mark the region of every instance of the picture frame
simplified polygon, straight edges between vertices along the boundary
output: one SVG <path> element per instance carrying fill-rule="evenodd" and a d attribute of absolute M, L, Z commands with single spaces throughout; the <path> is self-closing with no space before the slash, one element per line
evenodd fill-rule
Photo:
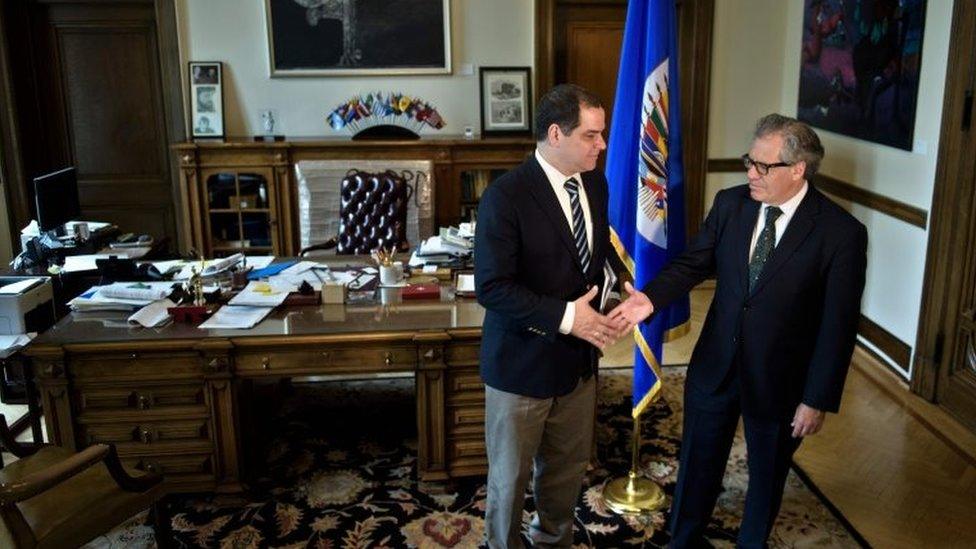
<path fill-rule="evenodd" d="M 327 2 L 297 2 L 293 0 L 264 0 L 265 8 L 270 77 L 395 75 L 418 74 L 450 74 L 452 70 L 450 0 L 398 0 L 392 10 L 389 0 L 334 0 Z"/>
<path fill-rule="evenodd" d="M 531 67 L 479 67 L 479 80 L 482 136 L 530 134 L 532 127 Z"/>
<path fill-rule="evenodd" d="M 222 85 L 222 62 L 216 61 L 209 61 L 205 62 L 196 61 L 188 63 L 188 75 L 190 102 L 190 129 L 192 138 L 221 138 L 225 137 Z"/>

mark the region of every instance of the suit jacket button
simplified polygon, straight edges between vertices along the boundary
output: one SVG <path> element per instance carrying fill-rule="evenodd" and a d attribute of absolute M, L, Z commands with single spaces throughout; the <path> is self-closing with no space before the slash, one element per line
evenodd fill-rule
<path fill-rule="evenodd" d="M 732 339 L 732 343 L 735 344 L 736 344 L 738 339 L 735 335 Z"/>

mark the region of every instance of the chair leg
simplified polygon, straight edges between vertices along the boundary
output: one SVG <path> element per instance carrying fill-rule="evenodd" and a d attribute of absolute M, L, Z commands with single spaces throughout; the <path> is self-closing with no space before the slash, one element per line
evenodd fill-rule
<path fill-rule="evenodd" d="M 153 503 L 150 507 L 148 520 L 151 522 L 154 532 L 154 537 L 158 549 L 167 549 L 174 546 L 172 534 L 169 523 L 166 519 L 168 515 L 165 509 L 164 499 Z"/>

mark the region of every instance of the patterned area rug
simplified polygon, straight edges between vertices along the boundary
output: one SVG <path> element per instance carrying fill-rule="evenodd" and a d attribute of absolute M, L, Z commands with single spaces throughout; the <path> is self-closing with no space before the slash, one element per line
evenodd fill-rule
<path fill-rule="evenodd" d="M 164 507 L 176 547 L 295 547 L 337 548 L 384 547 L 456 548 L 481 546 L 484 530 L 485 487 L 483 478 L 464 479 L 446 486 L 421 484 L 415 480 L 416 436 L 412 380 L 384 380 L 300 386 L 281 412 L 274 439 L 266 455 L 268 468 L 247 496 L 170 497 Z M 667 545 L 666 511 L 645 517 L 621 517 L 609 511 L 602 503 L 601 490 L 608 481 L 627 474 L 630 464 L 630 370 L 601 371 L 598 405 L 598 463 L 588 474 L 576 512 L 575 547 L 658 547 Z M 771 543 L 775 547 L 858 547 L 856 540 L 792 471 Z M 642 418 L 641 472 L 661 483 L 670 499 L 676 478 L 684 368 L 666 368 L 664 397 Z M 745 444 L 738 433 L 721 495 L 707 534 L 715 547 L 734 547 L 746 486 Z M 144 513 L 91 545 L 95 547 L 155 547 Z M 527 493 L 522 529 L 526 533 L 533 508 L 532 499 Z M 357 421 L 349 421 L 353 409 Z"/>

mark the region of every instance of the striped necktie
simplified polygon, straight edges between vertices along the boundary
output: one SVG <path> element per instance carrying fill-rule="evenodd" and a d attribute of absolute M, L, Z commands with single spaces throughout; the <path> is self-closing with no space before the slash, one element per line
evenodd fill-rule
<path fill-rule="evenodd" d="M 585 220 L 579 196 L 579 184 L 575 178 L 570 178 L 564 183 L 564 187 L 569 194 L 571 207 L 573 232 L 576 248 L 584 274 L 589 271 L 591 258 L 590 251 L 587 239 Z"/>
<path fill-rule="evenodd" d="M 762 272 L 765 263 L 775 246 L 776 242 L 776 237 L 775 220 L 783 213 L 780 208 L 773 206 L 766 208 L 765 224 L 759 236 L 751 259 L 749 263 L 749 288 L 750 292 L 753 290 Z"/>

